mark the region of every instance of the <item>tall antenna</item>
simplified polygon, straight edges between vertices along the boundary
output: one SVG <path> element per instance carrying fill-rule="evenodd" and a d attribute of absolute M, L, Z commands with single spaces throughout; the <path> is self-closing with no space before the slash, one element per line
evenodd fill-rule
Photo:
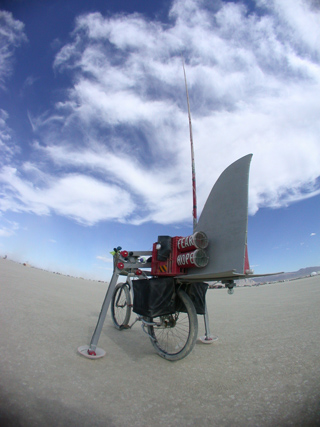
<path fill-rule="evenodd" d="M 192 182 L 193 204 L 193 209 L 192 213 L 193 217 L 193 230 L 194 232 L 197 225 L 197 206 L 196 185 L 195 163 L 194 156 L 193 137 L 192 130 L 191 115 L 190 111 L 189 100 L 187 82 L 185 69 L 183 57 L 181 56 L 184 75 L 185 84 L 187 100 L 188 109 L 189 127 L 190 136 L 191 152 L 192 177 Z"/>

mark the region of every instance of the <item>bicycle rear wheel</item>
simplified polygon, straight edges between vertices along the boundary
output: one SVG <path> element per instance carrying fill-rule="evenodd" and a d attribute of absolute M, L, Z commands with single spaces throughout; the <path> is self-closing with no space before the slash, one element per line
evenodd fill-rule
<path fill-rule="evenodd" d="M 119 283 L 115 288 L 112 298 L 111 307 L 111 316 L 114 324 L 116 328 L 120 330 L 127 328 L 130 319 L 132 307 L 131 301 L 131 297 L 129 288 L 128 284 L 124 283 Z"/>
<path fill-rule="evenodd" d="M 179 360 L 187 356 L 193 348 L 197 339 L 198 331 L 198 327 L 197 314 L 193 303 L 188 295 L 182 290 L 180 290 L 176 293 L 182 302 L 185 312 L 177 312 L 172 314 L 151 319 L 151 325 L 148 325 L 148 332 L 152 345 L 160 356 L 168 360 L 173 361 Z"/>

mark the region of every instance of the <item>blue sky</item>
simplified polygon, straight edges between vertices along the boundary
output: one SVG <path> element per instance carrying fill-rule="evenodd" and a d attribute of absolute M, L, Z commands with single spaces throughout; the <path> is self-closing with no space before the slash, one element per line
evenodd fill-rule
<path fill-rule="evenodd" d="M 256 273 L 297 270 L 302 267 L 320 265 L 320 9 L 317 1 L 297 0 L 294 5 L 288 0 L 220 1 L 186 0 L 165 1 L 2 0 L 0 11 L 0 254 L 12 259 L 50 270 L 94 279 L 109 280 L 112 269 L 110 250 L 119 245 L 128 250 L 150 250 L 158 235 L 185 236 L 192 233 L 192 215 L 191 174 L 188 121 L 181 55 L 186 64 L 195 149 L 199 213 L 218 175 L 232 162 L 249 153 L 253 153 L 250 175 L 248 244 L 250 262 Z"/>

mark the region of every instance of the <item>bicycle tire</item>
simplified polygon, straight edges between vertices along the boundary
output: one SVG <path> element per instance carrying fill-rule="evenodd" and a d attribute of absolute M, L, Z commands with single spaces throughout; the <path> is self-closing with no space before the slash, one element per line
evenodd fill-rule
<path fill-rule="evenodd" d="M 131 297 L 129 287 L 126 283 L 121 283 L 116 286 L 112 297 L 111 306 L 111 316 L 115 327 L 120 330 L 128 328 L 128 324 L 130 319 L 132 307 L 131 301 Z"/>
<path fill-rule="evenodd" d="M 148 333 L 152 344 L 159 356 L 171 361 L 181 360 L 189 354 L 193 348 L 196 342 L 198 333 L 198 323 L 196 310 L 192 301 L 185 291 L 179 290 L 177 294 L 184 306 L 186 312 L 177 312 L 172 315 L 162 316 L 158 318 L 150 319 L 152 323 L 158 324 L 158 326 L 154 325 L 148 325 Z"/>

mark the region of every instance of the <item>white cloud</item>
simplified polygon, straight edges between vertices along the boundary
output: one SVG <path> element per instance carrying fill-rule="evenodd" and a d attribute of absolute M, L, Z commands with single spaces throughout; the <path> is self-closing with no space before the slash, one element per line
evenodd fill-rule
<path fill-rule="evenodd" d="M 316 235 L 316 233 L 311 233 L 310 235 L 311 237 Z"/>
<path fill-rule="evenodd" d="M 22 42 L 27 40 L 24 31 L 24 26 L 22 22 L 15 20 L 10 12 L 2 11 L 0 9 L 0 89 L 6 90 L 5 82 L 12 72 L 13 67 L 14 53 L 15 50 Z M 0 107 L 0 167 L 4 164 L 11 162 L 14 156 L 20 151 L 17 143 L 13 139 L 12 130 L 7 124 L 9 117 L 9 113 Z"/>
<path fill-rule="evenodd" d="M 0 88 L 4 88 L 5 79 L 11 74 L 13 65 L 13 59 L 14 49 L 19 46 L 22 42 L 27 40 L 24 31 L 24 25 L 21 21 L 15 20 L 10 12 L 0 10 Z"/>
<path fill-rule="evenodd" d="M 4 110 L 0 108 L 0 155 L 1 153 L 0 160 L 0 166 L 9 163 L 13 158 L 20 150 L 19 146 L 15 142 L 12 137 L 12 131 L 7 123 L 9 117 L 8 113 Z"/>
<path fill-rule="evenodd" d="M 6 227 L 1 227 L 0 230 L 0 236 L 3 237 L 8 237 L 14 234 L 13 230 Z"/>
<path fill-rule="evenodd" d="M 291 35 L 295 43 L 299 45 L 303 43 L 314 52 L 320 52 L 320 10 L 318 1 L 308 0 L 296 0 L 293 8 L 291 0 L 258 0 L 257 3 L 260 3 L 269 8 L 272 12 L 277 14 L 280 21 L 285 22 L 291 29 Z"/>
<path fill-rule="evenodd" d="M 149 220 L 165 223 L 181 221 L 185 220 L 186 215 L 180 203 L 184 206 L 188 203 L 188 197 L 184 194 L 178 194 L 177 187 L 178 182 L 183 189 L 183 184 L 179 175 L 179 171 L 169 173 L 166 167 L 150 169 L 147 165 L 143 165 L 135 158 L 130 158 L 130 155 L 120 152 L 119 155 L 100 148 L 100 150 L 95 152 L 91 149 L 80 151 L 68 150 L 64 147 L 37 147 L 53 160 L 57 165 L 69 167 L 71 164 L 79 170 L 86 170 L 87 172 L 99 174 L 116 182 L 120 188 L 124 189 L 131 194 L 132 215 L 125 219 L 137 224 Z M 141 210 L 148 212 L 141 216 Z M 159 195 L 155 198 L 155 192 Z"/>
<path fill-rule="evenodd" d="M 30 111 L 29 118 L 38 141 L 33 146 L 33 162 L 27 162 L 16 171 L 9 167 L 1 176 L 6 186 L 6 196 L 2 202 L 3 209 L 22 210 L 43 214 L 57 213 L 87 224 L 110 219 L 138 224 L 147 221 L 166 223 L 191 221 L 191 175 L 188 124 L 181 55 L 185 57 L 194 135 L 199 204 L 203 206 L 212 185 L 226 166 L 238 158 L 250 152 L 254 154 L 250 177 L 250 212 L 254 213 L 262 206 L 279 207 L 320 193 L 319 185 L 320 143 L 320 103 L 319 18 L 319 10 L 311 7 L 309 2 L 298 0 L 296 9 L 286 0 L 258 1 L 259 13 L 248 13 L 243 3 L 217 3 L 210 8 L 201 0 L 177 0 L 172 3 L 169 24 L 148 21 L 138 14 L 104 17 L 99 12 L 78 17 L 71 41 L 56 54 L 54 67 L 63 74 L 67 68 L 73 79 L 69 89 L 53 111 L 46 111 L 38 118 Z"/>
<path fill-rule="evenodd" d="M 8 191 L 6 197 L 0 201 L 0 207 L 2 211 L 11 210 L 18 212 L 32 212 L 39 215 L 49 215 L 52 210 L 60 215 L 71 218 L 85 225 L 91 225 L 99 221 L 112 219 L 125 220 L 126 216 L 133 210 L 130 196 L 127 192 L 109 184 L 105 184 L 87 176 L 79 174 L 70 174 L 64 177 L 57 178 L 53 177 L 41 188 L 34 186 L 31 182 L 21 178 L 17 170 L 7 167 L 3 171 L 0 175 L 0 181 L 7 187 Z"/>
<path fill-rule="evenodd" d="M 111 263 L 113 262 L 113 258 L 111 257 L 100 256 L 96 256 L 96 258 L 102 261 L 107 263 Z"/>
<path fill-rule="evenodd" d="M 15 233 L 20 227 L 18 223 L 14 221 L 11 221 L 1 217 L 1 214 L 0 217 L 0 237 L 9 237 L 15 234 Z"/>

